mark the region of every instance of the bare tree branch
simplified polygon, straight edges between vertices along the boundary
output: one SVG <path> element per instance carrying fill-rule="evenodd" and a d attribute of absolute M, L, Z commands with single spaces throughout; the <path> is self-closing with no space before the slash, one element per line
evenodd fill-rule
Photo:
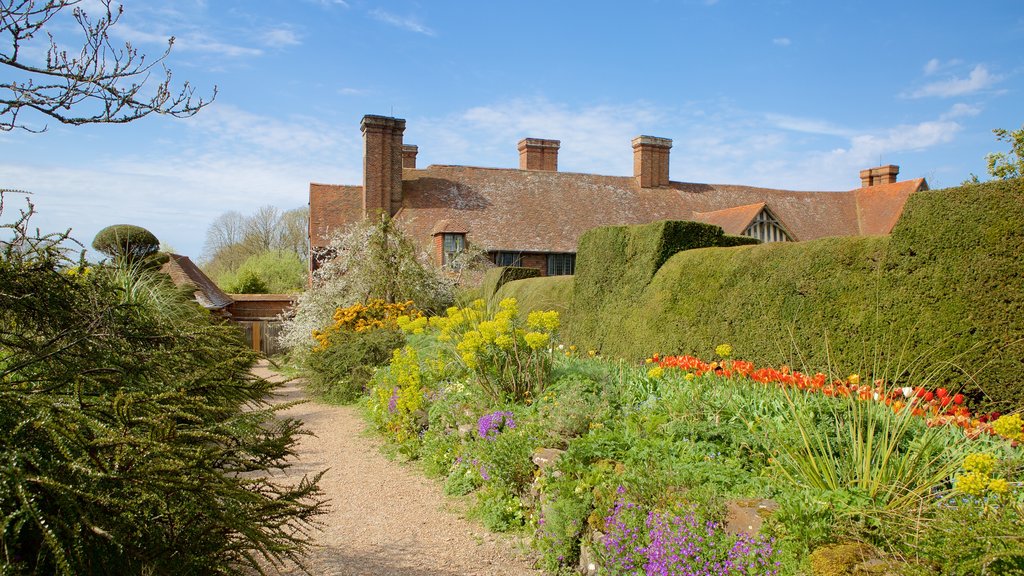
<path fill-rule="evenodd" d="M 172 72 L 163 64 L 174 44 L 174 37 L 169 38 L 166 50 L 157 59 L 149 60 L 128 42 L 121 47 L 113 46 L 109 36 L 110 30 L 120 19 L 124 8 L 110 0 L 98 0 L 102 9 L 98 17 L 91 17 L 79 5 L 83 0 L 0 0 L 0 35 L 7 38 L 0 46 L 0 64 L 7 66 L 11 77 L 0 80 L 0 132 L 18 128 L 33 132 L 46 131 L 46 126 L 35 128 L 20 121 L 22 110 L 33 110 L 47 117 L 69 125 L 100 123 L 127 123 L 154 113 L 176 117 L 192 116 L 216 97 L 216 86 L 208 100 L 196 95 L 194 87 L 186 81 L 177 92 L 172 87 Z M 47 32 L 48 44 L 44 60 L 31 57 L 32 40 L 60 14 L 68 12 L 84 37 L 78 54 L 62 49 L 52 34 Z"/>

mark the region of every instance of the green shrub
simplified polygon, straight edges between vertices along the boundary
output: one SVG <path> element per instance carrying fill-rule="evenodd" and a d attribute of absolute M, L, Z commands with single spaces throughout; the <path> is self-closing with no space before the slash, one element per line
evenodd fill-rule
<path fill-rule="evenodd" d="M 540 310 L 554 310 L 561 315 L 567 315 L 572 296 L 574 276 L 568 275 L 545 277 L 511 281 L 501 286 L 492 300 L 498 302 L 507 298 L 515 298 L 519 304 L 522 314 Z"/>
<path fill-rule="evenodd" d="M 0 240 L 0 409 L 0 554 L 6 574 L 235 574 L 267 561 L 280 564 L 300 557 L 310 538 L 311 519 L 321 512 L 316 475 L 290 487 L 274 481 L 267 469 L 288 468 L 301 423 L 276 417 L 266 401 L 276 386 L 249 373 L 255 358 L 233 327 L 212 322 L 208 312 L 185 298 L 163 276 L 139 266 L 89 267 L 62 259 L 61 237 L 30 237 L 27 213 Z"/>
<path fill-rule="evenodd" d="M 540 276 L 540 271 L 534 268 L 518 267 L 498 267 L 487 270 L 484 275 L 481 289 L 483 298 L 490 303 L 496 304 L 501 299 L 495 299 L 495 295 L 502 286 L 509 282 L 531 278 L 535 278 Z"/>
<path fill-rule="evenodd" d="M 1004 412 L 1024 406 L 1024 271 L 1024 179 L 1016 179 L 913 194 L 893 232 L 886 268 L 889 307 L 885 315 L 893 330 L 906 335 L 908 354 L 928 353 L 941 363 L 934 376 L 936 383 L 958 389 L 969 375 L 975 383 L 964 392 Z"/>
<path fill-rule="evenodd" d="M 305 353 L 302 357 L 301 369 L 312 391 L 328 401 L 343 403 L 353 402 L 364 394 L 376 368 L 387 364 L 395 350 L 403 347 L 405 339 L 403 333 L 396 329 L 383 328 L 360 332 L 341 330 L 331 334 L 329 347 Z"/>
<path fill-rule="evenodd" d="M 571 309 L 568 338 L 582 348 L 603 350 L 606 341 L 611 342 L 626 338 L 622 333 L 624 312 L 636 306 L 643 290 L 666 261 L 680 251 L 719 245 L 723 236 L 722 229 L 716 226 L 693 222 L 663 221 L 645 225 L 607 227 L 590 230 L 581 237 L 578 250 Z"/>
<path fill-rule="evenodd" d="M 135 225 L 125 224 L 107 226 L 97 233 L 92 243 L 92 247 L 98 251 L 115 260 L 123 260 L 131 262 L 142 262 L 159 251 L 160 243 L 153 233 L 146 229 Z"/>

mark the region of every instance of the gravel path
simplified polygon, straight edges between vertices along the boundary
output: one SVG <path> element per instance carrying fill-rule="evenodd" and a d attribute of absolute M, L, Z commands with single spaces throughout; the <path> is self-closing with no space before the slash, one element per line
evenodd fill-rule
<path fill-rule="evenodd" d="M 286 478 L 294 482 L 303 476 L 329 467 L 320 484 L 330 501 L 329 513 L 319 517 L 324 526 L 318 537 L 319 546 L 311 551 L 307 564 L 310 574 L 328 576 L 457 576 L 483 575 L 512 576 L 540 574 L 520 555 L 511 539 L 490 533 L 478 524 L 467 521 L 456 512 L 459 504 L 444 496 L 438 483 L 426 478 L 412 466 L 391 461 L 380 453 L 380 439 L 363 434 L 366 424 L 355 408 L 308 402 L 291 408 L 283 414 L 301 419 L 315 436 L 301 436 L 298 450 L 299 460 L 287 471 Z M 301 384 L 292 381 L 278 391 L 281 402 L 306 398 Z M 255 371 L 261 376 L 278 381 L 284 379 L 262 364 Z M 296 570 L 285 574 L 301 574 Z"/>

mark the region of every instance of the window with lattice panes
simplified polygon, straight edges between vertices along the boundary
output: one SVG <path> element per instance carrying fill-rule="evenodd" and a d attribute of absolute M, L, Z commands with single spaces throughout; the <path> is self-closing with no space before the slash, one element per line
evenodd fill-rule
<path fill-rule="evenodd" d="M 442 264 L 447 265 L 453 261 L 459 254 L 465 250 L 466 243 L 465 238 L 465 234 L 457 233 L 443 233 L 442 253 L 443 257 Z"/>
<path fill-rule="evenodd" d="M 566 275 L 570 275 L 574 274 L 576 253 L 565 253 L 563 254 L 549 254 L 547 261 L 547 276 Z"/>

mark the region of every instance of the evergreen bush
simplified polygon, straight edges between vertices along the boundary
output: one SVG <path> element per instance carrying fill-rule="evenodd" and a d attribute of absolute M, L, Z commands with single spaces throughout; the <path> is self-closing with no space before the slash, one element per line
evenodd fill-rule
<path fill-rule="evenodd" d="M 67 260 L 60 246 L 66 237 L 29 235 L 30 207 L 14 224 L 6 225 L 0 247 L 0 445 L 0 556 L 5 574 L 233 574 L 269 563 L 280 566 L 299 560 L 309 541 L 313 518 L 323 511 L 315 474 L 290 487 L 271 478 L 267 470 L 287 467 L 301 426 L 297 420 L 278 418 L 266 400 L 276 385 L 250 374 L 254 358 L 233 327 L 212 322 L 208 312 L 183 297 L 166 278 L 142 266 L 91 267 Z"/>

